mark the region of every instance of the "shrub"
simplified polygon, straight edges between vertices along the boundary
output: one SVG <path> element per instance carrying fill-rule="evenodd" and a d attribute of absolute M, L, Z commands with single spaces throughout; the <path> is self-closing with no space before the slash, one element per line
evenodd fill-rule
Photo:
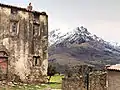
<path fill-rule="evenodd" d="M 54 66 L 51 64 L 48 65 L 48 70 L 47 75 L 49 76 L 48 81 L 49 82 L 52 76 L 53 76 L 57 73 L 56 70 L 55 66 Z"/>

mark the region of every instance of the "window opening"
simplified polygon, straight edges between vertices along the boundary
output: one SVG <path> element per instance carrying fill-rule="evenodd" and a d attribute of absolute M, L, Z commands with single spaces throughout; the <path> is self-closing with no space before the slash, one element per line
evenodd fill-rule
<path fill-rule="evenodd" d="M 34 23 L 39 24 L 39 17 L 40 15 L 36 13 L 34 13 Z"/>
<path fill-rule="evenodd" d="M 13 8 L 11 10 L 11 14 L 15 14 L 14 15 L 18 13 L 17 9 Z"/>
<path fill-rule="evenodd" d="M 13 22 L 12 25 L 12 32 L 18 33 L 17 32 L 17 22 Z"/>
<path fill-rule="evenodd" d="M 34 64 L 34 66 L 39 66 L 40 64 L 40 56 L 33 56 Z"/>

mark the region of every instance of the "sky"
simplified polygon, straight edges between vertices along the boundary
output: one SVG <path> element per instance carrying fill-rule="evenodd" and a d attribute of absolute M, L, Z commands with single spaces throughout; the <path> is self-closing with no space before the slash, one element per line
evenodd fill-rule
<path fill-rule="evenodd" d="M 27 7 L 28 3 L 31 2 L 33 6 L 33 9 L 42 12 L 40 11 L 44 11 L 48 14 L 49 20 L 49 31 L 56 29 L 59 29 L 59 27 L 62 32 L 68 31 L 70 29 L 78 27 L 83 26 L 88 29 L 88 31 L 104 39 L 105 40 L 112 42 L 116 42 L 120 43 L 120 0 L 0 0 L 1 3 L 9 4 L 22 7 Z"/>

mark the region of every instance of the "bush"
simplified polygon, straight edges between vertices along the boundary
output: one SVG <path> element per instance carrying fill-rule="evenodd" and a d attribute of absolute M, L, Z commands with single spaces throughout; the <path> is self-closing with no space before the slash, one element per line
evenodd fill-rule
<path fill-rule="evenodd" d="M 48 70 L 47 75 L 49 76 L 48 81 L 49 82 L 52 76 L 53 76 L 57 73 L 56 70 L 55 66 L 54 66 L 51 64 L 48 65 Z"/>

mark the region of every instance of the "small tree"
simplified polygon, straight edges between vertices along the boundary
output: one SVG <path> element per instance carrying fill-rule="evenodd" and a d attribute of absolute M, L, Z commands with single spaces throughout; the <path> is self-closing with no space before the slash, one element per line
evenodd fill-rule
<path fill-rule="evenodd" d="M 57 73 L 56 70 L 56 69 L 53 65 L 49 64 L 48 66 L 48 70 L 47 75 L 49 76 L 48 80 L 48 84 L 50 80 L 52 76 L 53 76 Z"/>

